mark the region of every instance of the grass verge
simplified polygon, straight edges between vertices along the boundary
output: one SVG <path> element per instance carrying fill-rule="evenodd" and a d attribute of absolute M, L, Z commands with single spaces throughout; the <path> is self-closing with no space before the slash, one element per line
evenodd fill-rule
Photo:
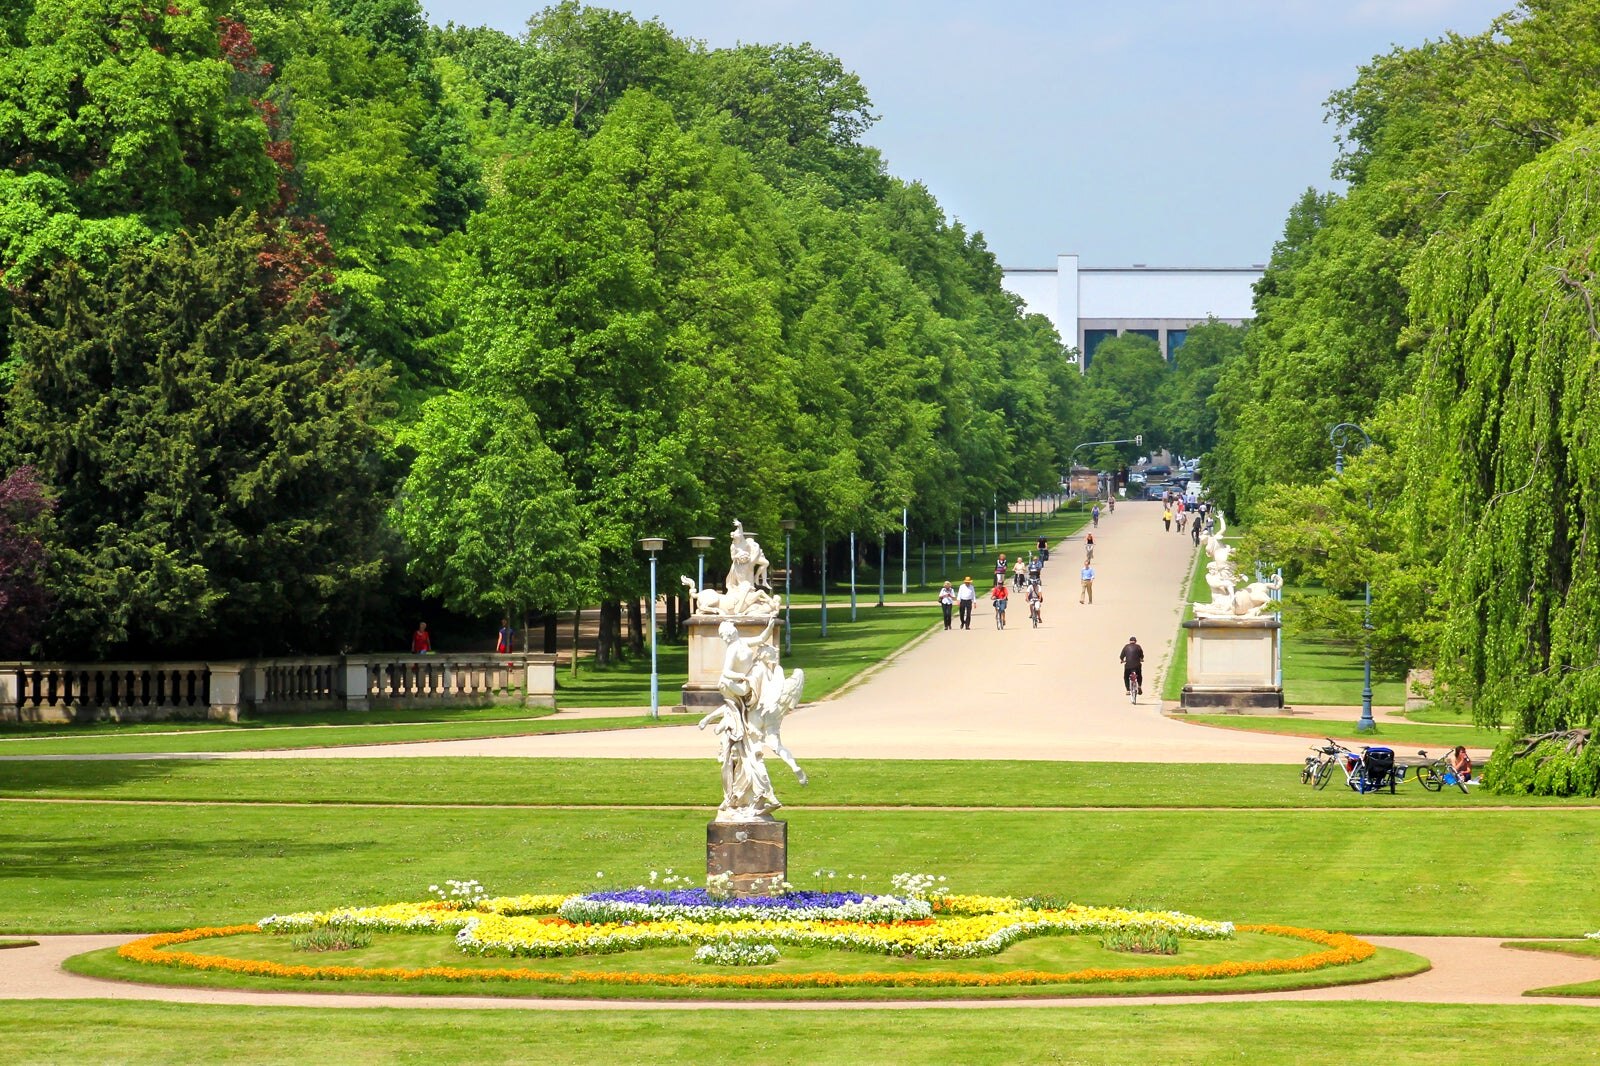
<path fill-rule="evenodd" d="M 1333 738 L 1352 746 L 1377 742 L 1397 747 L 1397 757 L 1413 756 L 1416 748 L 1425 748 L 1437 757 L 1459 744 L 1474 748 L 1493 749 L 1504 737 L 1500 733 L 1487 730 L 1447 727 L 1381 720 L 1373 731 L 1356 732 L 1356 722 L 1304 717 L 1282 717 L 1274 715 L 1206 715 L 1188 714 L 1181 720 L 1194 724 L 1252 732 L 1302 736 L 1312 739 Z"/>
<path fill-rule="evenodd" d="M 957 1062 L 978 1066 L 1091 1062 L 1105 1066 L 1140 1066 L 1154 1062 L 1186 1066 L 1230 1061 L 1333 1066 L 1350 1062 L 1349 1040 L 1336 1034 L 1412 1034 L 1389 1041 L 1382 1058 L 1391 1063 L 1514 1062 L 1531 1066 L 1567 1066 L 1593 1057 L 1593 1011 L 1559 1003 L 1501 1007 L 1369 1002 L 1204 1004 L 1179 1001 L 1154 1007 L 1106 1005 L 1062 1012 L 1029 1008 L 837 1011 L 822 1021 L 807 1011 L 767 1011 L 748 1021 L 717 1011 L 608 1010 L 601 1013 L 491 1010 L 409 1011 L 357 1007 L 335 1011 L 275 1006 L 266 1025 L 261 1007 L 88 1000 L 16 1002 L 0 1015 L 0 1032 L 10 1061 L 21 1066 L 66 1062 L 204 1066 L 223 1061 L 249 1066 L 290 1062 L 397 1064 L 462 1060 L 554 1066 L 576 1063 L 701 1061 L 712 1046 L 729 1062 L 853 1066 L 865 1062 Z"/>

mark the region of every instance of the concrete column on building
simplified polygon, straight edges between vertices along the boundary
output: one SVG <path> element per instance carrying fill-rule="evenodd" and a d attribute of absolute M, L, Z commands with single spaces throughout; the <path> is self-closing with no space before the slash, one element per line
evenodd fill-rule
<path fill-rule="evenodd" d="M 1079 256 L 1075 254 L 1059 254 L 1057 258 L 1057 329 L 1063 343 L 1079 352 L 1079 370 L 1083 373 L 1082 340 L 1080 333 L 1080 311 Z"/>

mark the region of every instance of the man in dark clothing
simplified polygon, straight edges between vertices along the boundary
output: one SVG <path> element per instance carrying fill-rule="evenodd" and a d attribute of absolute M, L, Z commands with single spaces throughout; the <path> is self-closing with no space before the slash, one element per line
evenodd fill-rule
<path fill-rule="evenodd" d="M 1136 637 L 1130 636 L 1128 643 L 1122 648 L 1119 658 L 1123 665 L 1123 688 L 1127 689 L 1130 677 L 1138 677 L 1140 690 L 1143 689 L 1142 665 L 1144 657 L 1144 650 L 1138 643 Z"/>

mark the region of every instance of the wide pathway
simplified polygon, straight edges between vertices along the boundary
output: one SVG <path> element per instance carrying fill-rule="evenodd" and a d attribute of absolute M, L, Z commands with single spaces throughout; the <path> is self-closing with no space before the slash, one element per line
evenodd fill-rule
<path fill-rule="evenodd" d="M 1500 938 L 1438 937 L 1368 937 L 1370 942 L 1428 957 L 1434 968 L 1418 975 L 1374 983 L 1263 993 L 1146 996 L 899 1000 L 888 1001 L 654 1000 L 511 998 L 486 996 L 376 995 L 329 992 L 268 992 L 240 989 L 146 985 L 107 981 L 70 974 L 59 968 L 65 959 L 81 953 L 120 945 L 136 938 L 132 935 L 38 936 L 38 946 L 6 949 L 0 972 L 0 999 L 111 999 L 220 1004 L 352 1008 L 367 1007 L 526 1009 L 570 1011 L 798 1010 L 1121 1006 L 1262 1000 L 1341 1000 L 1481 1004 L 1522 1004 L 1541 1002 L 1600 1007 L 1600 998 L 1529 999 L 1522 994 L 1528 990 L 1600 979 L 1600 959 L 1507 949 Z"/>
<path fill-rule="evenodd" d="M 1308 747 L 1306 739 L 1198 727 L 1162 715 L 1158 697 L 1197 550 L 1188 535 L 1164 531 L 1158 503 L 1128 502 L 1093 528 L 1096 539 L 1094 604 L 1080 604 L 1078 574 L 1086 547 L 1081 533 L 1055 546 L 1046 571 L 1044 625 L 1031 628 L 1024 603 L 1014 603 L 1008 628 L 999 632 L 987 602 L 976 608 L 971 631 L 937 629 L 841 695 L 802 707 L 785 724 L 785 741 L 799 758 L 990 759 L 1298 764 Z M 458 756 L 641 758 L 710 757 L 716 745 L 704 734 L 682 727 L 305 750 L 229 754 L 229 758 L 316 758 Z M 1147 694 L 1133 707 L 1122 689 L 1118 652 L 1130 635 L 1146 647 Z M 986 566 L 968 569 L 981 589 L 987 582 Z"/>

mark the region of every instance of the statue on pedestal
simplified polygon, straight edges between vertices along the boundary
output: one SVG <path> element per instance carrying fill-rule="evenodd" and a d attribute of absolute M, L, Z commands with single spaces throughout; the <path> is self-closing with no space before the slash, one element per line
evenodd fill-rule
<path fill-rule="evenodd" d="M 694 614 L 718 616 L 776 616 L 782 609 L 782 596 L 773 596 L 768 585 L 769 562 L 755 537 L 745 532 L 740 521 L 735 520 L 730 542 L 730 565 L 726 579 L 726 590 L 698 589 L 694 580 L 685 575 L 679 579 L 688 588 Z"/>
<path fill-rule="evenodd" d="M 1281 576 L 1276 576 L 1270 581 L 1254 581 L 1240 587 L 1237 573 L 1231 558 L 1232 548 L 1224 544 L 1222 539 L 1226 528 L 1225 516 L 1219 509 L 1216 513 L 1218 528 L 1203 541 L 1209 560 L 1206 577 L 1213 596 L 1210 602 L 1192 604 L 1196 617 L 1206 619 L 1248 619 L 1261 617 L 1272 602 L 1271 592 L 1282 587 Z"/>
<path fill-rule="evenodd" d="M 724 822 L 771 820 L 770 813 L 780 807 L 763 759 L 768 748 L 794 770 L 802 786 L 808 779 L 779 736 L 783 718 L 798 706 L 804 683 L 804 672 L 797 669 L 786 677 L 778 661 L 777 646 L 769 641 L 776 622 L 775 616 L 758 636 L 741 639 L 735 622 L 723 621 L 718 632 L 726 647 L 718 687 L 723 703 L 698 722 L 701 729 L 713 723 L 720 741 L 719 760 L 721 764 L 724 796 L 715 821 Z"/>

